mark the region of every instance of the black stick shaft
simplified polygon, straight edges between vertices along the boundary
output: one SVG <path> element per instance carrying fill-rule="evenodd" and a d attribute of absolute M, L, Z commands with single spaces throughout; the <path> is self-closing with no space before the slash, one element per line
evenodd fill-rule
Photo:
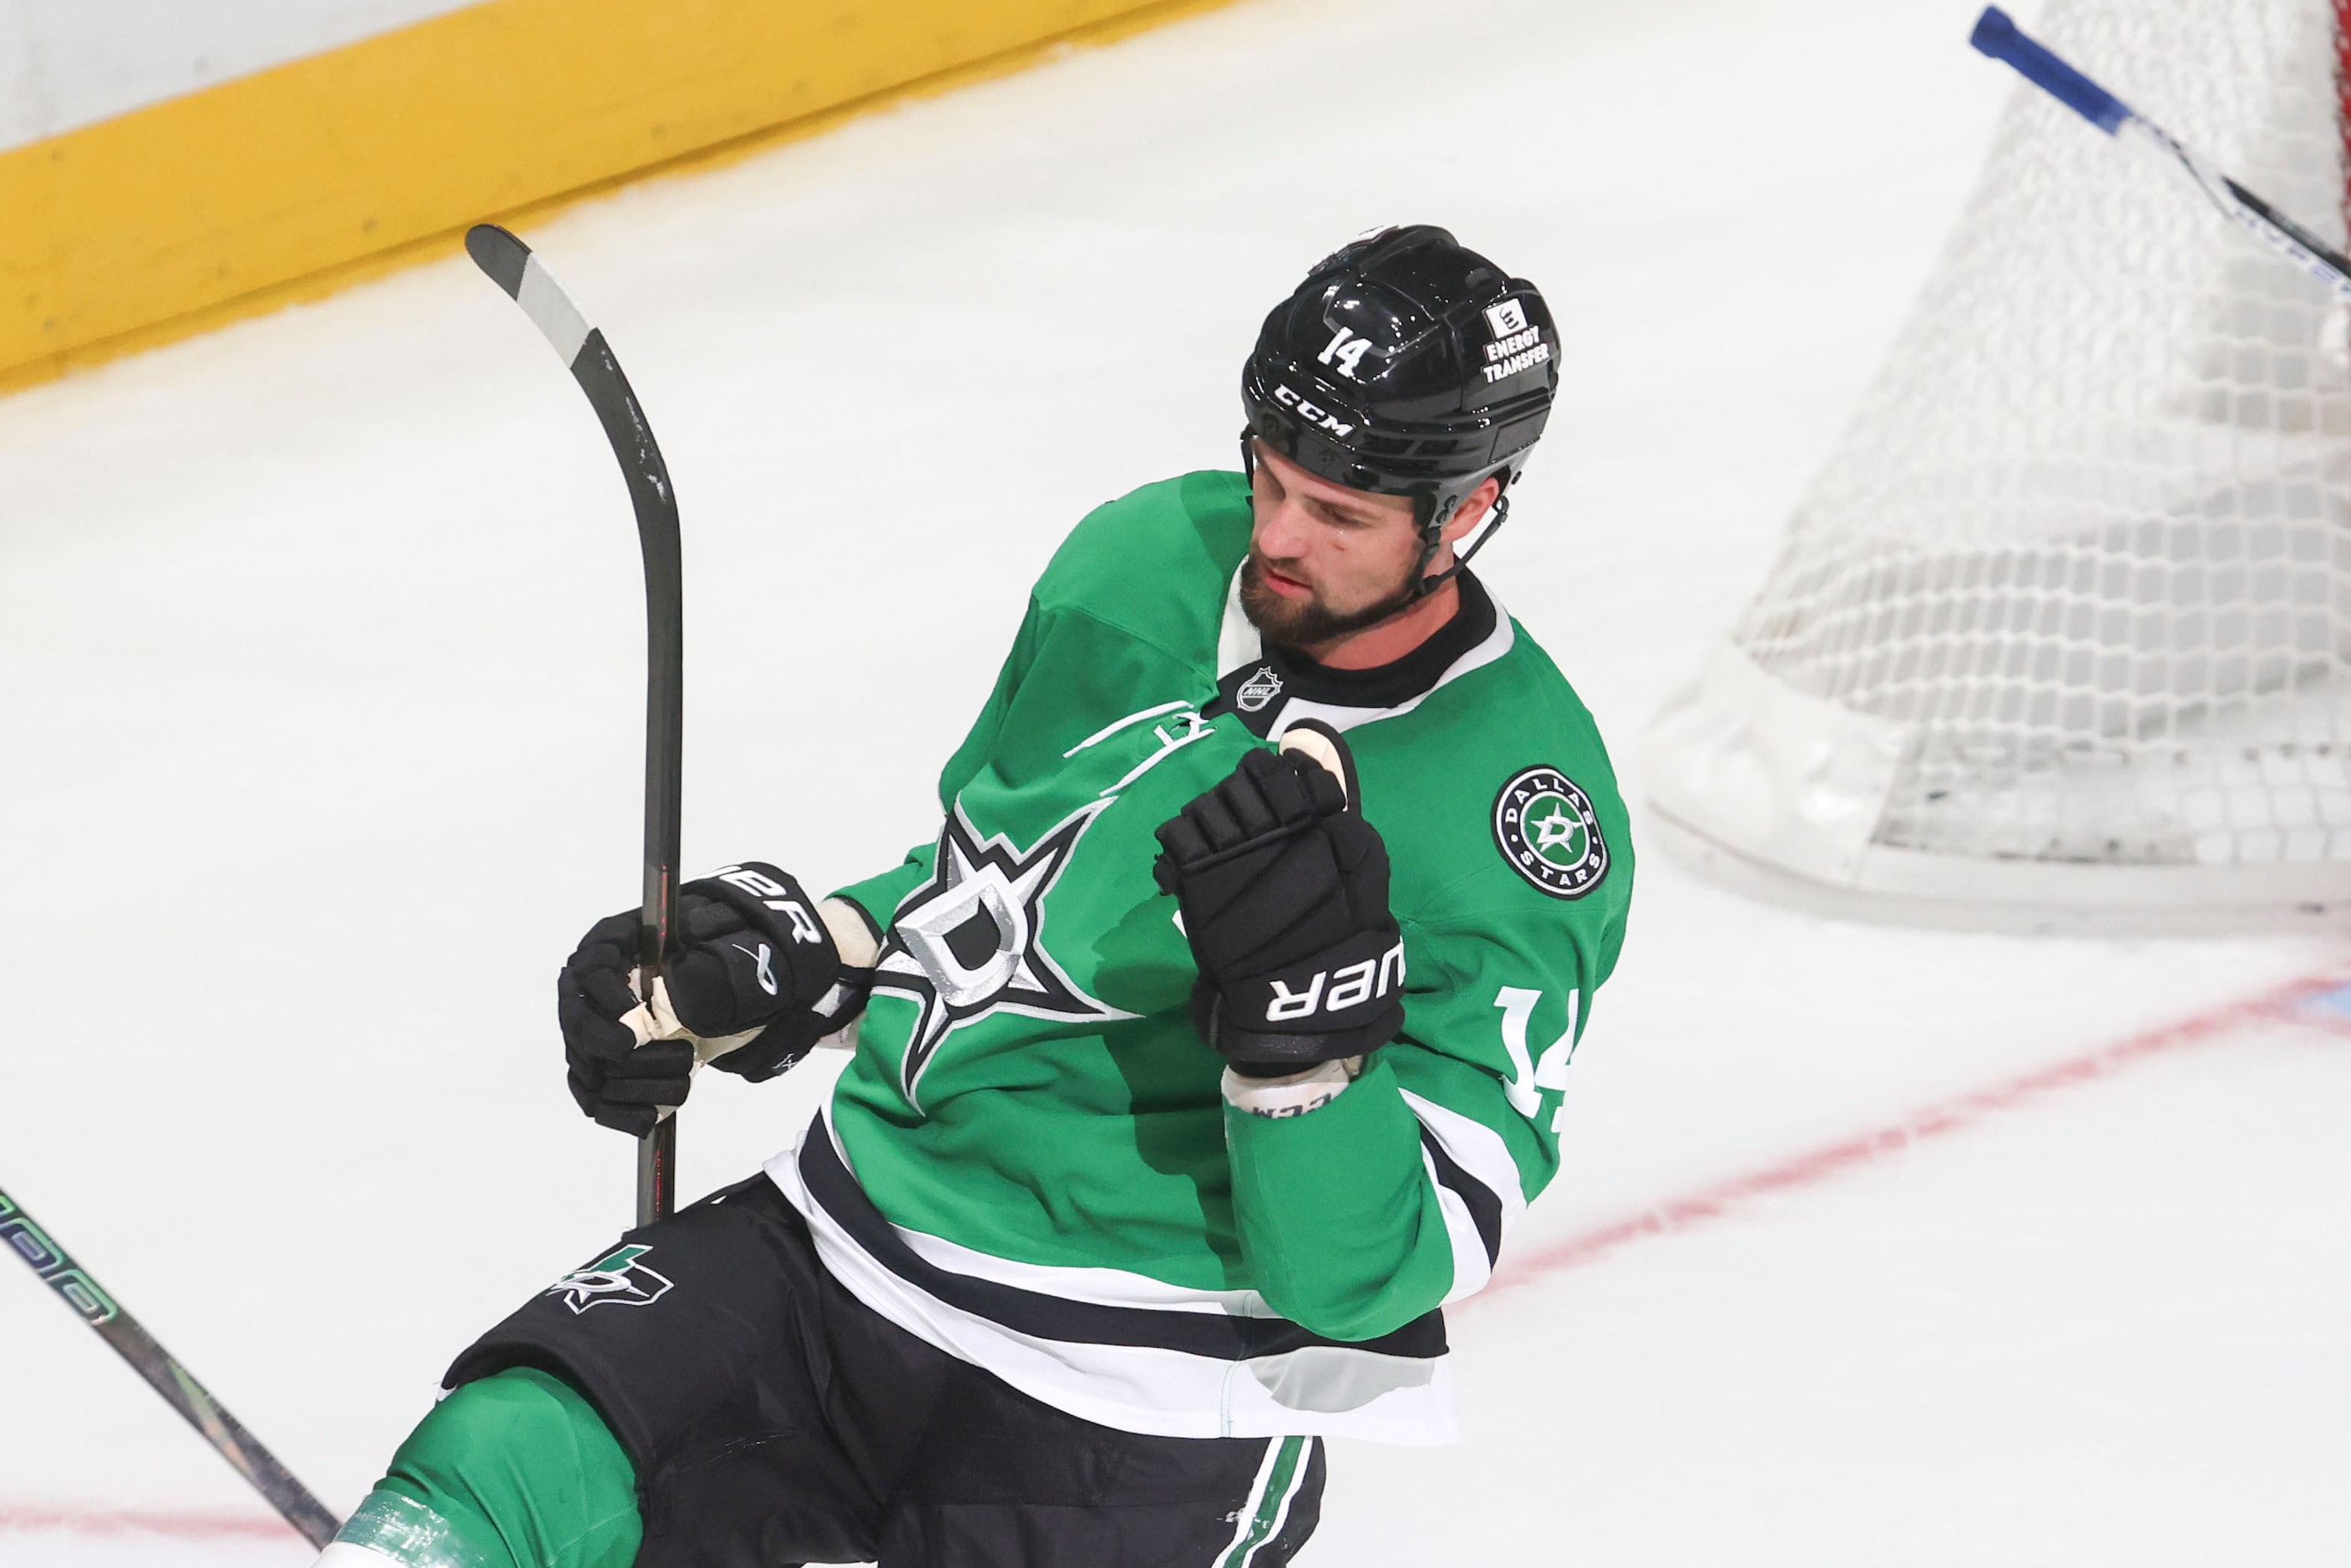
<path fill-rule="evenodd" d="M 674 913 L 682 820 L 682 563 L 677 514 L 667 472 L 640 404 L 600 330 L 588 337 L 571 369 L 601 422 L 627 481 L 638 526 L 646 594 L 648 642 L 640 961 L 647 996 L 661 971 Z M 638 1141 L 635 1222 L 643 1225 L 674 1212 L 676 1128 L 674 1113 Z"/>
<path fill-rule="evenodd" d="M 0 1237 L 169 1403 L 313 1546 L 323 1549 L 340 1529 L 340 1521 L 134 1319 L 5 1194 L 0 1190 Z"/>
<path fill-rule="evenodd" d="M 591 327 L 525 244 L 504 228 L 484 223 L 468 231 L 465 247 L 481 269 L 519 304 L 564 359 L 599 419 L 627 483 L 640 538 L 646 590 L 648 641 L 644 805 L 640 959 L 646 995 L 660 972 L 674 915 L 682 806 L 682 579 L 678 510 L 667 470 L 643 410 L 602 334 Z M 664 1218 L 674 1210 L 676 1133 L 674 1115 L 664 1118 L 638 1143 L 636 1223 Z"/>

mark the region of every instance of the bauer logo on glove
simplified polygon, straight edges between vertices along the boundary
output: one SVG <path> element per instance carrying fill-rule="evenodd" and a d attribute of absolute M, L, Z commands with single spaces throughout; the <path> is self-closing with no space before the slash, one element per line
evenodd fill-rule
<path fill-rule="evenodd" d="M 1401 989 L 1405 970 L 1403 943 L 1398 940 L 1376 960 L 1368 958 L 1332 971 L 1316 971 L 1302 991 L 1293 992 L 1283 976 L 1270 980 L 1270 993 L 1262 1011 L 1267 1024 L 1312 1018 L 1319 1013 L 1341 1015 Z"/>
<path fill-rule="evenodd" d="M 1199 971 L 1190 1004 L 1194 1023 L 1205 1041 L 1241 1068 L 1290 1070 L 1366 1053 L 1394 1038 L 1403 1025 L 1404 950 L 1388 901 L 1389 863 L 1384 843 L 1359 813 L 1352 757 L 1335 730 L 1293 725 L 1281 752 L 1247 753 L 1231 775 L 1196 799 L 1155 832 L 1164 851 L 1154 865 L 1156 880 L 1181 903 L 1184 929 Z"/>

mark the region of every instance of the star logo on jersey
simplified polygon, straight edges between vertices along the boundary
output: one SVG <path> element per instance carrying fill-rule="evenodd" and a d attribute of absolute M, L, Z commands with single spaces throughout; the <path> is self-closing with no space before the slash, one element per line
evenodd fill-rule
<path fill-rule="evenodd" d="M 544 1292 L 545 1295 L 560 1296 L 569 1311 L 578 1315 L 597 1305 L 648 1306 L 674 1287 L 671 1280 L 638 1262 L 652 1250 L 643 1244 L 627 1244 L 590 1264 L 565 1275 Z"/>
<path fill-rule="evenodd" d="M 1583 897 L 1603 880 L 1610 861 L 1593 806 L 1586 794 L 1557 768 L 1539 766 L 1523 770 L 1503 785 L 1494 805 L 1493 832 L 1503 857 L 1527 882 L 1552 897 L 1571 900 Z"/>
<path fill-rule="evenodd" d="M 1042 906 L 1086 830 L 1109 801 L 1094 802 L 1065 820 L 1024 852 L 999 835 L 982 840 L 957 802 L 942 832 L 932 877 L 899 909 L 877 965 L 872 991 L 909 995 L 921 1008 L 902 1064 L 902 1088 L 914 1105 L 920 1077 L 950 1032 L 1001 1011 L 1045 1019 L 1104 1021 L 1132 1017 L 1087 995 L 1071 981 L 1043 946 L 1045 918 Z"/>
<path fill-rule="evenodd" d="M 1547 796 L 1523 817 L 1540 857 L 1556 867 L 1573 865 L 1583 857 L 1587 834 L 1562 797 Z"/>

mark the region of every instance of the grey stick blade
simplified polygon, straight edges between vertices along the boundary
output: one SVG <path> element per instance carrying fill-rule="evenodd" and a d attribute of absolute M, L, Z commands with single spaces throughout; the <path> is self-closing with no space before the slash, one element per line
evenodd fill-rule
<path fill-rule="evenodd" d="M 567 368 L 573 366 L 590 331 L 590 324 L 531 250 L 511 233 L 496 225 L 485 223 L 469 229 L 465 246 L 479 268 L 516 301 L 550 343 Z"/>

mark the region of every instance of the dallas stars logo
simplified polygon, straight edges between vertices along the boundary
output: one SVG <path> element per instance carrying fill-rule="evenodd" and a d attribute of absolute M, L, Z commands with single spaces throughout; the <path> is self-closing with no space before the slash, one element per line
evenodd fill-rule
<path fill-rule="evenodd" d="M 559 1295 L 574 1315 L 602 1304 L 648 1306 L 672 1288 L 674 1282 L 638 1262 L 652 1249 L 643 1244 L 627 1244 L 589 1265 L 565 1275 L 542 1294 Z"/>
<path fill-rule="evenodd" d="M 913 1104 L 922 1074 L 951 1031 L 1000 1011 L 1045 1019 L 1107 1021 L 1135 1016 L 1102 1004 L 1078 989 L 1043 947 L 1043 904 L 1084 832 L 1109 801 L 1092 803 L 1064 821 L 1024 853 L 1000 835 L 981 840 L 957 802 L 942 832 L 933 876 L 898 911 L 889 941 L 877 962 L 873 990 L 910 995 L 922 1008 L 902 1063 L 902 1088 Z"/>
<path fill-rule="evenodd" d="M 1522 817 L 1531 835 L 1538 856 L 1552 866 L 1570 866 L 1582 858 L 1586 831 L 1562 796 L 1545 796 Z"/>
<path fill-rule="evenodd" d="M 1557 768 L 1539 766 L 1523 770 L 1505 784 L 1494 805 L 1493 831 L 1502 857 L 1529 884 L 1553 897 L 1570 900 L 1583 897 L 1605 877 L 1610 858 L 1590 798 Z"/>

